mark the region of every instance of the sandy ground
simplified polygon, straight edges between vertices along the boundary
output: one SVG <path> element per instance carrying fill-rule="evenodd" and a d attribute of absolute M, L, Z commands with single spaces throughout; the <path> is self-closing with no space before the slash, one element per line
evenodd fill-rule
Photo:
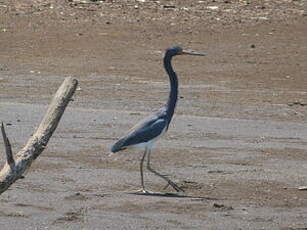
<path fill-rule="evenodd" d="M 307 185 L 307 29 L 307 1 L 191 1 L 96 1 L 84 0 L 51 1 L 42 0 L 12 1 L 1 0 L 0 5 L 0 119 L 4 122 L 15 152 L 22 148 L 39 123 L 53 94 L 67 75 L 78 79 L 80 88 L 75 95 L 48 147 L 32 166 L 25 176 L 0 197 L 0 217 L 1 229 L 199 229 L 307 229 L 307 192 L 296 189 L 302 185 Z M 175 117 L 166 136 L 158 142 L 152 157 L 153 168 L 170 175 L 186 192 L 176 193 L 170 188 L 163 190 L 165 183 L 150 173 L 146 173 L 146 186 L 156 194 L 142 196 L 134 192 L 140 188 L 139 163 L 142 153 L 136 149 L 109 155 L 109 147 L 140 119 L 162 106 L 167 99 L 169 87 L 161 62 L 164 49 L 175 44 L 207 53 L 207 57 L 176 57 L 173 62 L 180 79 L 180 96 Z"/>

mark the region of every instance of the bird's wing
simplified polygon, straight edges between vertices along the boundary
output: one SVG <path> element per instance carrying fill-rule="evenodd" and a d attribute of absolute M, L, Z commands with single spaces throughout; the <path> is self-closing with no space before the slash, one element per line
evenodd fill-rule
<path fill-rule="evenodd" d="M 160 116 L 157 116 L 157 114 L 155 114 L 141 121 L 131 129 L 130 130 L 127 135 L 123 137 L 117 142 L 113 145 L 111 150 L 112 152 L 116 152 L 126 148 L 126 147 L 136 145 L 142 143 L 147 142 L 159 136 L 167 126 L 167 122 L 165 118 Z"/>
<path fill-rule="evenodd" d="M 147 122 L 144 124 L 136 127 L 136 129 L 132 130 L 129 133 L 126 137 L 127 141 L 129 140 L 129 145 L 132 145 L 150 141 L 151 140 L 160 135 L 162 132 L 166 127 L 166 120 L 164 119 L 155 119 L 157 120 Z"/>

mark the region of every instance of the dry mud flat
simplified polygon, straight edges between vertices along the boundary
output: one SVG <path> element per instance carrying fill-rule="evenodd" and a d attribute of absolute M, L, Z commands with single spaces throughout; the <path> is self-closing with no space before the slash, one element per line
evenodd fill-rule
<path fill-rule="evenodd" d="M 6 128 L 15 151 L 22 147 L 41 119 L 51 96 L 66 76 L 71 75 L 79 79 L 80 87 L 43 155 L 36 161 L 23 179 L 14 184 L 9 191 L 1 195 L 0 221 L 2 229 L 307 229 L 307 192 L 296 189 L 301 185 L 307 185 L 307 109 L 307 84 L 306 1 L 98 1 L 27 1 L 0 1 L 0 119 L 7 124 Z M 168 83 L 161 65 L 161 57 L 164 48 L 173 44 L 178 44 L 208 53 L 207 57 L 201 58 L 178 57 L 173 62 L 180 79 L 180 98 L 176 114 L 169 131 L 155 150 L 152 161 L 155 168 L 172 176 L 187 192 L 175 194 L 172 190 L 163 190 L 164 182 L 150 174 L 146 174 L 146 183 L 157 195 L 135 195 L 140 184 L 139 171 L 140 152 L 130 150 L 110 156 L 108 150 L 112 143 L 142 117 L 160 107 L 167 97 Z"/>
<path fill-rule="evenodd" d="M 154 153 L 154 165 L 174 176 L 187 192 L 176 194 L 169 190 L 153 195 L 138 195 L 134 193 L 139 187 L 139 170 L 138 166 L 140 155 L 132 151 L 111 156 L 107 155 L 107 148 L 120 131 L 111 131 L 110 127 L 120 127 L 127 128 L 140 117 L 135 112 L 77 108 L 70 108 L 66 113 L 57 132 L 50 143 L 48 149 L 23 180 L 19 182 L 1 197 L 2 209 L 1 218 L 5 226 L 21 229 L 26 226 L 30 229 L 40 228 L 63 229 L 106 229 L 110 228 L 131 229 L 155 228 L 162 229 L 202 229 L 205 225 L 210 229 L 239 229 L 270 229 L 293 226 L 297 229 L 306 226 L 306 192 L 297 190 L 297 185 L 302 185 L 306 180 L 306 159 L 307 127 L 306 123 L 255 120 L 212 118 L 182 115 L 176 116 L 171 134 L 161 142 L 161 147 Z M 9 120 L 13 125 L 8 127 L 16 146 L 20 146 L 25 141 L 26 137 L 45 110 L 45 106 L 14 103 L 1 103 L 1 116 Z M 153 191 L 163 191 L 164 182 L 149 174 L 146 177 L 146 183 Z M 7 110 L 15 115 L 6 118 Z M 20 119 L 17 126 L 16 119 Z"/>

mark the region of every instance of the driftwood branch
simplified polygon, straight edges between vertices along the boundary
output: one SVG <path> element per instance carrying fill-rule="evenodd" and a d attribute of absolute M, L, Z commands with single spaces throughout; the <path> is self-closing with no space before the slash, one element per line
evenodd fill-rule
<path fill-rule="evenodd" d="M 3 168 L 0 172 L 0 194 L 7 190 L 15 181 L 23 177 L 23 173 L 30 167 L 32 163 L 43 151 L 47 145 L 49 140 L 56 128 L 68 104 L 76 89 L 78 83 L 77 80 L 69 77 L 64 80 L 64 81 L 54 96 L 43 119 L 38 128 L 31 138 L 28 141 L 24 148 L 16 154 L 15 161 L 13 156 L 10 143 L 6 135 L 5 130 L 3 124 L 1 126 L 1 130 L 4 141 L 5 150 L 7 158 L 7 161 Z"/>
<path fill-rule="evenodd" d="M 1 130 L 3 138 L 3 140 L 5 147 L 5 151 L 7 159 L 7 162 L 11 169 L 12 168 L 15 166 L 15 160 L 14 160 L 11 146 L 10 142 L 6 135 L 5 129 L 2 121 L 1 126 Z"/>

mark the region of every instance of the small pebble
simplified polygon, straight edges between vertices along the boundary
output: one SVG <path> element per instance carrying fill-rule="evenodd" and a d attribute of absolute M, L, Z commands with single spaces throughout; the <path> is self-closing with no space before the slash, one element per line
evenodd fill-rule
<path fill-rule="evenodd" d="M 205 8 L 212 10 L 216 10 L 220 8 L 217 6 L 208 6 Z"/>
<path fill-rule="evenodd" d="M 170 8 L 176 8 L 176 6 L 174 5 L 163 5 L 163 8 L 167 8 L 165 9 Z"/>

